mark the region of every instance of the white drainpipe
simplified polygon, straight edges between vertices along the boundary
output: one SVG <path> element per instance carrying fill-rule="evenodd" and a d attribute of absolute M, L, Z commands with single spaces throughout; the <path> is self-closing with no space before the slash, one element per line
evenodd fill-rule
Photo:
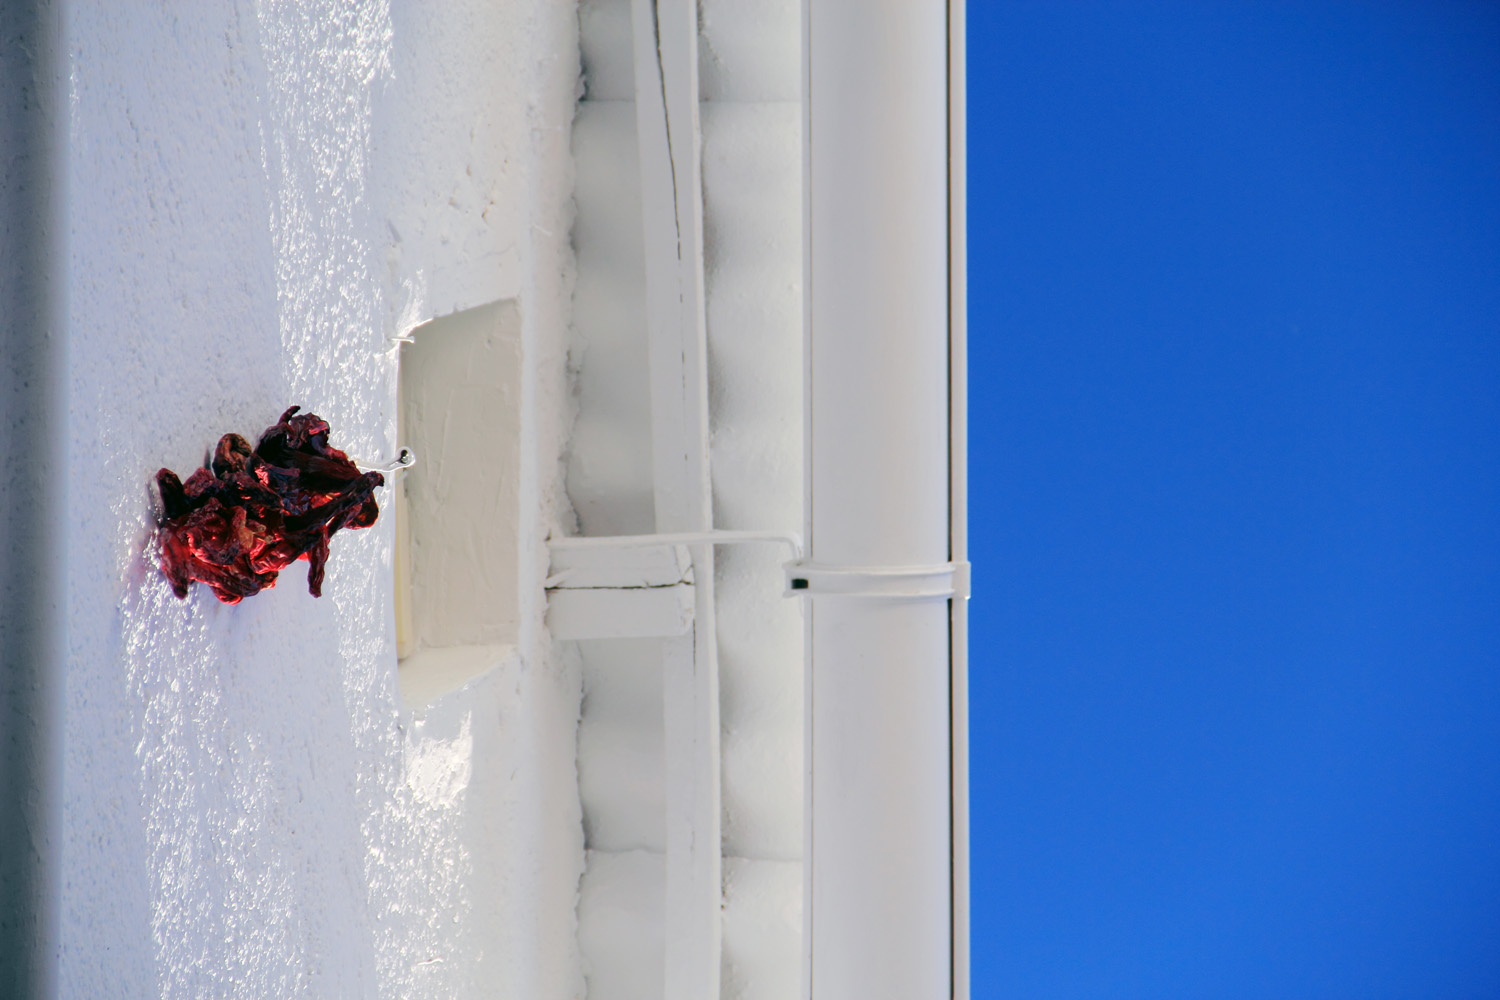
<path fill-rule="evenodd" d="M 966 779 L 963 715 L 965 558 L 963 536 L 962 274 L 949 261 L 962 261 L 962 186 L 950 182 L 950 16 L 961 26 L 963 10 L 940 0 L 804 0 L 805 283 L 807 338 L 807 563 L 791 568 L 789 586 L 808 594 L 806 976 L 812 1000 L 951 997 L 967 992 Z"/>
<path fill-rule="evenodd" d="M 0 179 L 0 750 L 0 997 L 23 999 L 56 996 L 60 931 L 64 677 L 68 659 L 66 551 L 68 500 L 67 234 L 65 203 L 68 50 L 60 4 L 37 1 L 0 4 L 0 146 L 6 161 Z"/>

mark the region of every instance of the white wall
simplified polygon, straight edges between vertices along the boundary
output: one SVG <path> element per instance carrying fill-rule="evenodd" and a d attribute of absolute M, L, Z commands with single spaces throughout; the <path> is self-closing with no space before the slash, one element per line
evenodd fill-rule
<path fill-rule="evenodd" d="M 264 3 L 221 1 L 128 7 L 95 0 L 66 6 L 69 81 L 67 646 L 61 978 L 62 996 L 268 997 L 571 996 L 583 989 L 575 957 L 572 899 L 583 857 L 573 761 L 580 681 L 542 642 L 536 598 L 525 599 L 518 652 L 472 685 L 423 708 L 400 701 L 391 621 L 392 520 L 335 537 L 323 598 L 311 599 L 295 567 L 270 591 L 228 608 L 199 586 L 185 603 L 174 599 L 153 563 L 151 477 L 160 465 L 188 473 L 224 431 L 255 435 L 293 402 L 330 420 L 335 444 L 366 460 L 394 454 L 395 361 L 385 339 L 413 322 L 491 301 L 517 299 L 522 317 L 524 443 L 519 551 L 541 580 L 545 560 L 538 543 L 555 516 L 568 276 L 568 137 L 577 72 L 574 9 L 563 0 Z"/>

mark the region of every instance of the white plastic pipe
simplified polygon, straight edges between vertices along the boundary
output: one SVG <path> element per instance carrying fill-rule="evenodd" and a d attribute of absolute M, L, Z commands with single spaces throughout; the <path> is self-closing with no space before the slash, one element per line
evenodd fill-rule
<path fill-rule="evenodd" d="M 66 554 L 68 440 L 66 157 L 68 49 L 62 5 L 45 0 L 0 3 L 0 148 L 6 161 L 0 176 L 0 755 L 0 997 L 23 999 L 57 996 L 61 886 L 64 674 L 68 663 Z"/>
<path fill-rule="evenodd" d="M 804 0 L 805 216 L 807 359 L 807 538 L 810 562 L 826 570 L 939 566 L 954 560 L 950 489 L 950 348 L 949 5 L 941 0 Z M 941 587 L 908 598 L 858 587 L 848 593 L 808 591 L 806 974 L 812 1000 L 946 998 L 955 990 L 955 879 L 951 599 Z"/>
<path fill-rule="evenodd" d="M 953 998 L 965 1000 L 970 996 L 970 974 L 968 640 L 967 382 L 966 73 L 966 0 L 949 0 L 948 78 L 949 82 L 950 370 L 950 519 L 952 560 L 964 567 L 964 592 L 952 603 L 951 693 L 953 822 Z"/>

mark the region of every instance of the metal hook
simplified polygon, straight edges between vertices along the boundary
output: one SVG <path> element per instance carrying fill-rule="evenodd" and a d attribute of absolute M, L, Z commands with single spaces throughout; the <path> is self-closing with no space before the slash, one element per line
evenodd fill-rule
<path fill-rule="evenodd" d="M 372 465 L 356 462 L 357 466 L 366 471 L 374 471 L 389 475 L 404 471 L 410 468 L 415 464 L 416 458 L 415 453 L 411 448 L 403 446 L 394 460 L 382 465 Z"/>

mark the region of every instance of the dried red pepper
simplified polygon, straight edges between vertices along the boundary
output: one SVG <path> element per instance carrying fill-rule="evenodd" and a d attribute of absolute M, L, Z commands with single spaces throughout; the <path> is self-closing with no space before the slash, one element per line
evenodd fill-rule
<path fill-rule="evenodd" d="M 379 510 L 372 491 L 385 483 L 381 472 L 361 473 L 344 452 L 328 445 L 328 424 L 313 413 L 299 414 L 295 405 L 284 412 L 277 424 L 265 430 L 253 451 L 244 437 L 230 432 L 220 439 L 209 467 L 195 470 L 185 483 L 166 467 L 156 473 L 166 518 L 160 528 L 161 568 L 179 598 L 185 598 L 192 581 L 205 582 L 221 601 L 231 604 L 275 585 L 279 571 L 298 559 L 309 560 L 308 583 L 312 596 L 320 596 L 330 537 L 342 528 L 365 528 L 376 522 Z"/>

